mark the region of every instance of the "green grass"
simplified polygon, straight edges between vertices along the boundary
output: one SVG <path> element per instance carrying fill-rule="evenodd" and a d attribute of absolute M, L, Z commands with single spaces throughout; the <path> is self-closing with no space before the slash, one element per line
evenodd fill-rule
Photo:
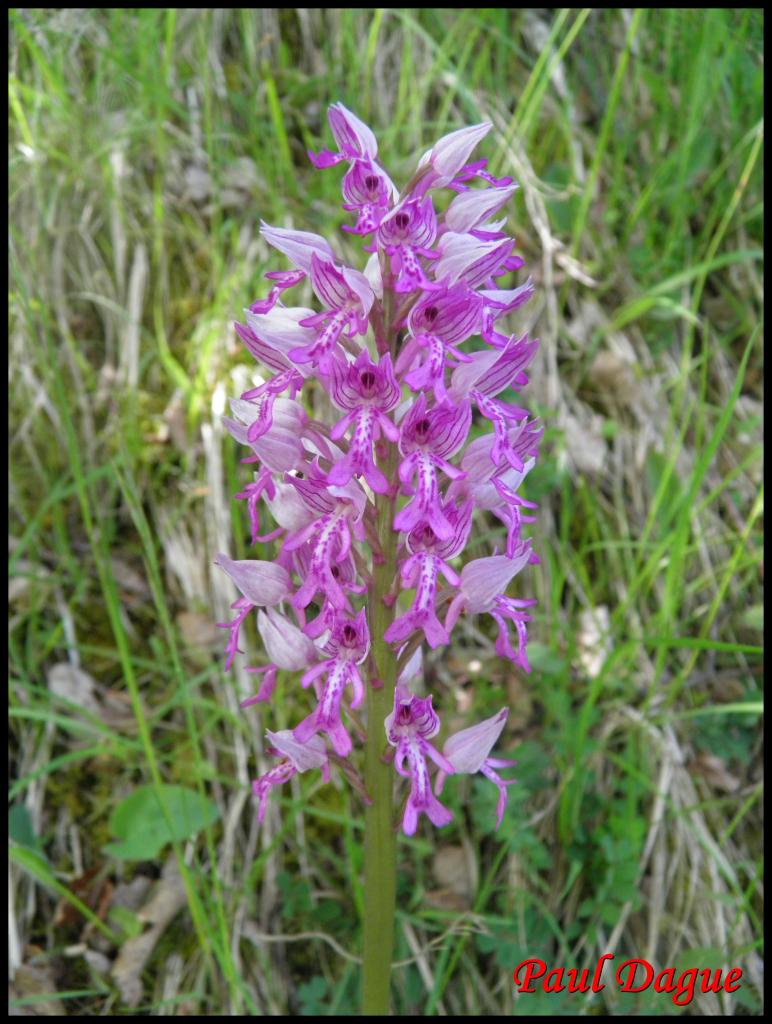
<path fill-rule="evenodd" d="M 271 712 L 237 710 L 254 681 L 241 671 L 225 675 L 211 623 L 225 620 L 231 593 L 211 565 L 218 549 L 245 558 L 249 549 L 242 503 L 230 501 L 248 472 L 218 421 L 226 396 L 244 390 L 250 368 L 229 324 L 264 291 L 271 257 L 259 237 L 259 219 L 332 235 L 342 255 L 359 257 L 340 227 L 339 172 L 313 172 L 304 150 L 329 144 L 325 107 L 339 99 L 374 126 L 385 162 L 398 182 L 440 133 L 487 118 L 495 125 L 484 146 L 493 170 L 521 182 L 508 218 L 537 289 L 521 320 L 543 343 L 526 398 L 547 426 L 542 458 L 525 495 L 541 505 L 533 539 L 543 561 L 528 577 L 536 597 L 532 676 L 514 675 L 470 632 L 428 668 L 446 722 L 513 706 L 504 749 L 519 761 L 505 824 L 492 833 L 492 793 L 484 786 L 447 785 L 455 822 L 440 834 L 401 838 L 394 1004 L 397 1013 L 756 1013 L 761 981 L 760 743 L 762 639 L 762 12 L 752 9 L 524 12 L 500 9 L 254 10 L 60 10 L 10 13 L 10 568 L 9 679 L 11 782 L 13 829 L 14 930 L 22 963 L 56 965 L 42 989 L 14 988 L 15 1006 L 53 994 L 71 1014 L 131 1013 L 111 977 L 64 950 L 80 940 L 113 956 L 125 943 L 77 880 L 92 868 L 115 884 L 158 874 L 163 862 L 118 862 L 104 853 L 112 809 L 140 784 L 182 783 L 216 802 L 220 820 L 192 841 L 172 844 L 186 905 L 164 927 L 142 972 L 139 1012 L 346 1014 L 357 1009 L 363 807 L 356 793 L 303 778 L 287 788 L 258 832 L 248 782 L 267 766 L 261 733 L 295 722 L 307 706 L 292 678 L 281 678 Z M 526 956 L 584 968 L 605 951 L 677 965 L 695 949 L 745 971 L 736 996 L 699 995 L 687 1012 L 657 995 L 514 996 L 511 969 Z M 66 662 L 92 677 L 99 714 L 52 695 L 49 670 Z M 448 886 L 435 859 L 439 848 L 465 860 L 468 886 Z M 495 521 L 481 525 L 474 554 L 489 553 L 502 536 Z M 603 624 L 601 643 L 588 652 L 590 614 Z M 81 909 L 62 924 L 57 904 Z"/>

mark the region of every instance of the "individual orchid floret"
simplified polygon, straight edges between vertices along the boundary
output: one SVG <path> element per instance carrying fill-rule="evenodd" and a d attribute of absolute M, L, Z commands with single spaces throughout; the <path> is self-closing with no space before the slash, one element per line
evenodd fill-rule
<path fill-rule="evenodd" d="M 354 161 L 363 158 L 374 159 L 377 155 L 377 141 L 371 129 L 358 118 L 341 103 L 335 103 L 328 109 L 328 118 L 331 130 L 339 149 L 337 153 L 322 149 L 317 155 L 309 150 L 309 156 L 314 166 L 320 169 L 330 167 L 344 160 Z"/>
<path fill-rule="evenodd" d="M 293 552 L 308 542 L 312 553 L 304 581 L 293 598 L 293 605 L 299 609 L 307 608 L 320 589 L 337 609 L 349 608 L 349 603 L 333 571 L 333 566 L 344 561 L 352 548 L 352 531 L 362 540 L 361 520 L 366 499 L 360 487 L 352 481 L 344 487 L 328 488 L 320 475 L 306 478 L 286 477 L 287 481 L 295 487 L 309 508 L 319 513 L 318 517 L 295 533 L 286 537 L 283 546 L 284 552 Z"/>
<path fill-rule="evenodd" d="M 383 218 L 398 196 L 395 187 L 386 173 L 370 159 L 355 160 L 342 180 L 342 193 L 344 198 L 343 209 L 357 213 L 357 221 L 355 227 L 343 226 L 343 230 L 353 234 L 367 235 L 377 230 Z"/>
<path fill-rule="evenodd" d="M 366 333 L 369 323 L 367 317 L 375 297 L 367 278 L 360 272 L 344 266 L 340 269 L 330 260 L 324 259 L 313 253 L 311 261 L 311 283 L 317 296 L 326 308 L 321 313 L 313 314 L 302 321 L 301 325 L 319 330 L 312 343 L 293 349 L 288 356 L 297 364 L 310 363 L 326 373 L 339 339 L 344 332 L 348 335 Z"/>
<path fill-rule="evenodd" d="M 499 792 L 499 797 L 496 809 L 496 828 L 500 828 L 507 801 L 506 787 L 513 784 L 516 780 L 503 780 L 494 769 L 514 766 L 515 761 L 489 757 L 490 752 L 501 735 L 509 713 L 507 708 L 503 708 L 500 712 L 472 727 L 462 730 L 448 738 L 443 746 L 443 754 L 453 766 L 456 774 L 475 774 L 479 772 L 495 784 Z M 442 791 L 447 774 L 441 770 L 436 777 L 435 792 L 439 795 Z"/>
<path fill-rule="evenodd" d="M 472 512 L 472 501 L 459 507 L 450 502 L 443 507 L 442 512 L 445 519 L 451 526 L 453 531 L 449 539 L 440 540 L 429 525 L 420 524 L 408 535 L 406 545 L 410 554 L 401 567 L 401 580 L 404 588 L 416 588 L 415 598 L 411 609 L 393 622 L 383 636 L 388 642 L 401 643 L 408 639 L 415 630 L 422 630 L 430 647 L 434 648 L 449 642 L 449 635 L 438 619 L 435 609 L 438 575 L 442 575 L 451 586 L 457 587 L 461 579 L 447 561 L 461 551 L 465 545 L 471 528 Z"/>
<path fill-rule="evenodd" d="M 312 736 L 305 742 L 298 742 L 289 729 L 276 732 L 268 730 L 266 734 L 272 745 L 267 751 L 282 757 L 281 761 L 258 779 L 252 782 L 253 794 L 259 799 L 258 812 L 258 821 L 262 824 L 266 812 L 268 798 L 273 787 L 285 783 L 297 774 L 316 768 L 321 769 L 323 781 L 328 782 L 330 778 L 330 771 L 327 751 L 324 741 L 319 736 Z"/>
<path fill-rule="evenodd" d="M 315 710 L 295 728 L 293 735 L 298 742 L 306 742 L 317 733 L 326 732 L 335 751 L 340 757 L 347 757 L 352 750 L 352 741 L 341 720 L 341 705 L 346 686 L 350 684 L 353 690 L 352 709 L 357 709 L 364 697 L 364 683 L 357 667 L 366 659 L 369 650 L 370 640 L 364 608 L 354 619 L 339 616 L 325 649 L 330 656 L 306 672 L 301 679 L 302 686 L 307 687 L 322 676 L 326 676 L 319 701 Z"/>
<path fill-rule="evenodd" d="M 534 457 L 528 458 L 520 472 L 505 462 L 499 466 L 492 458 L 491 451 L 496 442 L 495 436 L 487 434 L 473 440 L 466 449 L 461 459 L 460 466 L 465 475 L 462 479 L 453 482 L 447 492 L 448 499 L 470 498 L 477 509 L 493 512 L 507 527 L 506 556 L 512 559 L 521 539 L 522 524 L 534 522 L 534 517 L 524 514 L 522 509 L 534 509 L 538 507 L 517 493 L 521 483 L 537 462 Z"/>
<path fill-rule="evenodd" d="M 480 124 L 456 130 L 443 137 L 420 158 L 418 165 L 419 171 L 424 171 L 417 186 L 421 193 L 430 188 L 438 188 L 450 184 L 463 168 L 475 147 L 487 134 L 492 126 L 488 121 Z"/>
<path fill-rule="evenodd" d="M 446 398 L 445 373 L 446 364 L 452 359 L 454 364 L 469 362 L 471 358 L 456 347 L 479 331 L 483 307 L 481 298 L 461 283 L 430 293 L 412 308 L 408 318 L 410 334 L 401 351 L 397 368 L 399 372 L 412 367 L 404 376 L 405 382 L 415 391 L 432 389 L 437 402 L 441 403 Z M 424 359 L 419 365 L 415 365 L 422 354 Z"/>
<path fill-rule="evenodd" d="M 396 748 L 394 764 L 397 773 L 411 780 L 411 788 L 405 807 L 403 819 L 403 830 L 406 835 L 414 835 L 420 814 L 426 814 L 435 826 L 441 827 L 450 822 L 453 816 L 451 811 L 442 805 L 432 792 L 427 757 L 447 774 L 453 774 L 455 770 L 449 760 L 428 741 L 440 731 L 439 719 L 432 707 L 432 697 L 420 698 L 413 695 L 402 684 L 395 688 L 394 709 L 385 721 L 385 729 L 388 742 Z"/>
<path fill-rule="evenodd" d="M 214 564 L 223 569 L 247 600 L 254 606 L 263 607 L 277 605 L 291 595 L 293 587 L 287 570 L 272 562 L 257 560 L 233 560 L 223 554 L 217 554 Z"/>
<path fill-rule="evenodd" d="M 359 576 L 352 552 L 350 550 L 348 555 L 340 561 L 331 565 L 330 572 L 337 586 L 347 595 L 361 595 L 367 591 L 364 583 L 359 582 Z M 315 640 L 323 635 L 332 632 L 341 612 L 331 600 L 327 591 L 321 588 L 322 600 L 321 610 L 315 619 L 307 621 L 303 627 L 303 632 L 309 637 Z M 307 544 L 287 554 L 295 571 L 301 579 L 306 579 L 311 571 L 311 564 L 314 552 L 311 544 Z M 297 614 L 305 614 L 306 609 L 296 609 Z M 319 600 L 318 595 L 315 600 Z"/>
<path fill-rule="evenodd" d="M 270 380 L 261 382 L 258 386 L 242 394 L 241 399 L 254 405 L 254 412 L 241 421 L 249 424 L 248 443 L 252 442 L 270 429 L 273 418 L 273 409 L 278 397 L 287 392 L 292 401 L 303 386 L 305 376 L 291 362 L 281 347 L 276 345 L 275 324 L 279 317 L 284 323 L 279 335 L 283 343 L 289 340 L 287 332 L 288 310 L 273 310 L 268 314 L 260 316 L 248 310 L 246 325 L 236 322 L 233 327 L 252 355 L 260 362 L 277 372 Z M 296 323 L 292 323 L 295 332 L 291 337 L 297 340 L 297 331 L 302 330 Z M 258 335 L 253 326 L 257 322 L 263 337 Z M 274 342 L 270 341 L 273 331 Z"/>
<path fill-rule="evenodd" d="M 226 650 L 226 668 L 229 668 L 236 654 L 242 653 L 238 647 L 239 632 L 244 621 L 254 608 L 276 605 L 289 597 L 293 589 L 289 574 L 286 569 L 274 563 L 256 560 L 245 560 L 235 561 L 220 553 L 215 560 L 215 564 L 222 568 L 236 585 L 243 595 L 230 606 L 237 612 L 236 618 L 228 623 L 217 624 L 219 628 L 229 629 L 229 640 Z"/>
<path fill-rule="evenodd" d="M 390 257 L 392 271 L 395 276 L 394 290 L 398 293 L 408 293 L 418 289 L 433 290 L 439 287 L 428 278 L 420 262 L 419 257 L 431 260 L 436 259 L 438 254 L 430 248 L 437 234 L 437 222 L 431 199 L 428 195 L 423 199 L 411 199 L 399 204 L 381 221 L 376 238 L 377 245 Z"/>
<path fill-rule="evenodd" d="M 464 364 L 457 367 L 452 374 L 450 393 L 452 400 L 457 401 L 481 395 L 491 399 L 510 387 L 518 389 L 524 385 L 524 372 L 532 360 L 538 348 L 538 341 L 530 341 L 526 335 L 519 339 L 512 336 L 504 349 L 492 349 L 475 352 Z M 517 420 L 527 417 L 527 411 L 523 411 L 524 415 L 518 415 Z"/>
<path fill-rule="evenodd" d="M 507 463 L 519 472 L 523 471 L 527 459 L 537 456 L 543 433 L 543 427 L 537 419 L 522 419 L 516 406 L 512 416 L 518 421 L 516 426 L 508 426 L 507 421 L 507 413 L 512 413 L 511 409 L 507 410 L 503 403 L 497 403 L 497 409 L 484 414 L 494 421 L 495 433 L 495 440 L 491 448 L 491 458 L 496 465 Z M 500 410 L 504 413 L 500 422 L 496 414 Z"/>
<path fill-rule="evenodd" d="M 246 325 L 236 323 L 234 327 L 247 348 L 257 361 L 274 370 L 279 375 L 291 373 L 295 390 L 302 388 L 309 368 L 296 366 L 289 358 L 289 353 L 300 346 L 312 344 L 317 334 L 312 328 L 301 326 L 304 320 L 314 315 L 314 310 L 303 307 L 276 307 L 264 314 L 259 314 L 250 309 L 245 310 Z"/>
<path fill-rule="evenodd" d="M 399 469 L 399 477 L 403 487 L 411 493 L 410 482 L 416 477 L 415 498 L 395 515 L 394 528 L 403 531 L 410 531 L 421 523 L 431 526 L 438 539 L 448 539 L 454 530 L 441 511 L 437 475 L 438 469 L 452 480 L 460 477 L 463 473 L 447 461 L 465 442 L 471 423 L 471 411 L 467 402 L 458 407 L 447 402 L 428 411 L 423 393 L 416 401 L 401 425 L 400 450 L 405 457 Z"/>
<path fill-rule="evenodd" d="M 261 462 L 273 472 L 280 473 L 296 469 L 304 457 L 305 451 L 302 441 L 308 425 L 308 415 L 297 401 L 273 397 L 266 411 L 265 396 L 256 402 L 234 399 L 229 402 L 235 419 L 223 418 L 224 424 L 234 438 L 243 444 L 249 444 Z"/>
<path fill-rule="evenodd" d="M 258 694 L 239 703 L 242 708 L 270 699 L 276 684 L 278 670 L 294 672 L 304 670 L 318 661 L 318 652 L 311 639 L 300 629 L 274 608 L 269 608 L 265 611 L 259 610 L 257 616 L 258 631 L 269 660 L 268 665 L 258 668 L 250 667 L 246 671 L 263 676 Z"/>
<path fill-rule="evenodd" d="M 534 293 L 534 287 L 531 277 L 524 284 L 512 289 L 481 289 L 478 293 L 483 301 L 484 307 L 481 334 L 486 343 L 494 348 L 502 349 L 507 347 L 511 339 L 509 335 L 501 334 L 494 329 L 496 321 L 523 305 L 531 299 Z"/>
<path fill-rule="evenodd" d="M 285 374 L 276 375 L 272 380 L 242 394 L 241 399 L 252 406 L 252 413 L 248 420 L 247 441 L 253 443 L 270 432 L 274 421 L 274 410 L 282 392 L 295 384 L 295 375 L 293 370 Z M 287 399 L 280 406 L 283 413 L 283 424 L 279 429 L 294 429 L 296 434 L 302 433 L 308 418 L 303 408 L 293 399 Z"/>
<path fill-rule="evenodd" d="M 318 517 L 318 511 L 310 506 L 301 496 L 295 487 L 285 479 L 283 474 L 280 479 L 274 479 L 274 496 L 266 494 L 265 500 L 272 517 L 277 525 L 276 537 L 295 534 L 313 522 Z M 287 562 L 290 569 L 294 568 L 293 558 Z"/>
<path fill-rule="evenodd" d="M 463 568 L 460 574 L 459 592 L 453 599 L 446 614 L 445 627 L 450 632 L 462 610 L 468 614 L 489 613 L 499 626 L 496 648 L 497 653 L 530 672 L 526 651 L 527 639 L 526 624 L 531 618 L 522 610 L 536 603 L 533 599 L 524 600 L 507 597 L 503 594 L 510 581 L 535 557 L 532 552 L 530 540 L 522 542 L 512 558 L 496 555 L 470 561 Z M 514 623 L 518 637 L 517 651 L 511 646 L 507 621 Z"/>
<path fill-rule="evenodd" d="M 534 356 L 538 343 L 528 341 L 527 335 L 518 340 L 513 336 L 504 350 L 490 350 L 475 354 L 469 364 L 456 368 L 451 380 L 451 395 L 454 400 L 472 399 L 481 415 L 493 423 L 496 441 L 491 448 L 491 458 L 497 466 L 505 460 L 520 471 L 524 464 L 523 453 L 535 456 L 543 432 L 536 420 L 527 425 L 528 411 L 520 406 L 498 400 L 496 396 L 508 388 L 519 390 L 527 380 L 525 370 Z"/>
<path fill-rule="evenodd" d="M 399 440 L 399 430 L 387 415 L 399 402 L 400 392 L 389 354 L 385 355 L 378 364 L 373 363 L 366 349 L 352 364 L 342 360 L 334 361 L 331 366 L 329 390 L 333 402 L 348 413 L 331 429 L 331 438 L 336 441 L 341 439 L 350 427 L 354 427 L 347 453 L 337 461 L 327 475 L 327 482 L 340 486 L 348 483 L 352 476 L 362 476 L 375 493 L 387 493 L 389 483 L 382 471 L 376 466 L 373 455 L 373 445 L 383 433 L 392 444 Z"/>

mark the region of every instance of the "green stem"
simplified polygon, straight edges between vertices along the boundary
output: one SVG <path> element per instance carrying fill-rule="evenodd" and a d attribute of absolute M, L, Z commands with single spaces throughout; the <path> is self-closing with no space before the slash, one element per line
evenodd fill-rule
<path fill-rule="evenodd" d="M 369 604 L 369 614 L 375 679 L 369 682 L 367 696 L 367 739 L 365 757 L 365 785 L 372 802 L 366 809 L 365 823 L 364 946 L 363 971 L 363 1013 L 367 1015 L 388 1015 L 391 966 L 394 930 L 396 874 L 396 846 L 393 819 L 393 772 L 391 766 L 382 761 L 386 740 L 383 723 L 393 707 L 397 670 L 396 657 L 383 635 L 395 616 L 394 606 L 383 602 L 394 582 L 397 541 L 397 535 L 393 529 L 394 495 L 377 495 L 376 506 L 377 531 L 384 562 L 374 566 L 373 583 Z M 392 445 L 384 471 L 390 481 L 394 479 L 396 467 L 396 450 Z"/>

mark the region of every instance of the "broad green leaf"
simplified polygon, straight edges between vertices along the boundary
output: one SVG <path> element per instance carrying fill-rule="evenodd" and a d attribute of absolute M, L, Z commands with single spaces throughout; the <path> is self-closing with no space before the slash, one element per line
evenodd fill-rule
<path fill-rule="evenodd" d="M 528 647 L 528 657 L 533 668 L 547 675 L 559 676 L 566 672 L 566 661 L 560 654 L 546 646 L 537 642 L 531 642 Z"/>
<path fill-rule="evenodd" d="M 141 786 L 116 807 L 110 818 L 110 830 L 120 841 L 107 844 L 104 851 L 120 859 L 135 860 L 151 859 L 157 856 L 165 845 L 172 841 L 188 839 L 218 819 L 219 813 L 214 803 L 196 792 L 177 785 Z"/>

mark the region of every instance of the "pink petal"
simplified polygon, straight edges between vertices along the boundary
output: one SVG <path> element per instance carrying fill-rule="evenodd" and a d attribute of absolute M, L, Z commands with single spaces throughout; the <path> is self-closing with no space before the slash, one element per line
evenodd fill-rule
<path fill-rule="evenodd" d="M 317 652 L 313 643 L 300 629 L 271 607 L 267 612 L 259 611 L 257 616 L 258 630 L 263 641 L 266 653 L 271 662 L 279 668 L 291 671 L 299 671 L 306 668 L 316 660 Z"/>
<path fill-rule="evenodd" d="M 434 269 L 435 279 L 439 281 L 445 279 L 450 283 L 463 279 L 472 287 L 484 282 L 493 270 L 497 269 L 509 253 L 514 243 L 511 239 L 488 241 L 481 241 L 470 235 L 449 232 L 442 237 L 439 245 L 441 256 Z"/>
<path fill-rule="evenodd" d="M 508 708 L 503 708 L 499 713 L 475 725 L 450 736 L 443 746 L 443 752 L 458 773 L 477 773 L 502 733 L 508 714 Z"/>
<path fill-rule="evenodd" d="M 328 120 L 334 137 L 344 155 L 349 156 L 366 156 L 374 158 L 377 154 L 377 141 L 374 134 L 370 128 L 343 105 L 339 102 L 331 106 L 328 111 Z"/>
<path fill-rule="evenodd" d="M 472 613 L 487 612 L 493 607 L 495 598 L 503 594 L 511 580 L 517 575 L 528 562 L 531 554 L 531 542 L 526 541 L 515 558 L 509 558 L 504 555 L 491 556 L 470 561 L 461 570 L 461 589 L 466 599 L 467 610 Z"/>
<path fill-rule="evenodd" d="M 266 734 L 274 747 L 285 757 L 289 760 L 297 772 L 301 773 L 312 768 L 321 768 L 328 760 L 326 746 L 323 739 L 318 735 L 314 735 L 304 742 L 299 742 L 295 739 L 291 730 L 282 730 L 275 733 L 267 729 Z"/>
<path fill-rule="evenodd" d="M 438 187 L 448 183 L 467 162 L 472 151 L 491 129 L 492 125 L 488 121 L 480 124 L 456 130 L 441 138 L 419 161 L 419 168 L 429 162 L 436 173 L 436 179 L 432 181 L 432 187 Z"/>
<path fill-rule="evenodd" d="M 296 347 L 312 344 L 316 337 L 317 331 L 312 328 L 301 326 L 302 321 L 314 315 L 314 310 L 303 307 L 288 308 L 276 306 L 266 314 L 255 314 L 249 310 L 245 311 L 248 326 L 260 342 L 285 356 Z M 261 358 L 262 348 L 258 345 L 250 348 L 257 359 Z"/>
<path fill-rule="evenodd" d="M 486 221 L 511 199 L 518 186 L 514 184 L 503 188 L 488 188 L 480 190 L 471 190 L 460 193 L 453 199 L 445 214 L 445 224 L 453 232 L 467 232 Z"/>
<path fill-rule="evenodd" d="M 370 282 L 366 276 L 358 270 L 343 266 L 342 271 L 345 281 L 349 288 L 359 299 L 362 305 L 363 315 L 368 315 L 375 299 L 375 292 Z"/>
<path fill-rule="evenodd" d="M 261 221 L 261 233 L 268 243 L 288 257 L 297 267 L 309 273 L 313 254 L 334 260 L 333 250 L 325 238 L 314 233 L 274 227 Z"/>
<path fill-rule="evenodd" d="M 232 560 L 223 554 L 218 554 L 214 563 L 224 570 L 247 600 L 254 605 L 259 606 L 275 605 L 288 597 L 292 592 L 291 580 L 288 572 L 284 567 L 272 562 L 257 560 Z"/>

